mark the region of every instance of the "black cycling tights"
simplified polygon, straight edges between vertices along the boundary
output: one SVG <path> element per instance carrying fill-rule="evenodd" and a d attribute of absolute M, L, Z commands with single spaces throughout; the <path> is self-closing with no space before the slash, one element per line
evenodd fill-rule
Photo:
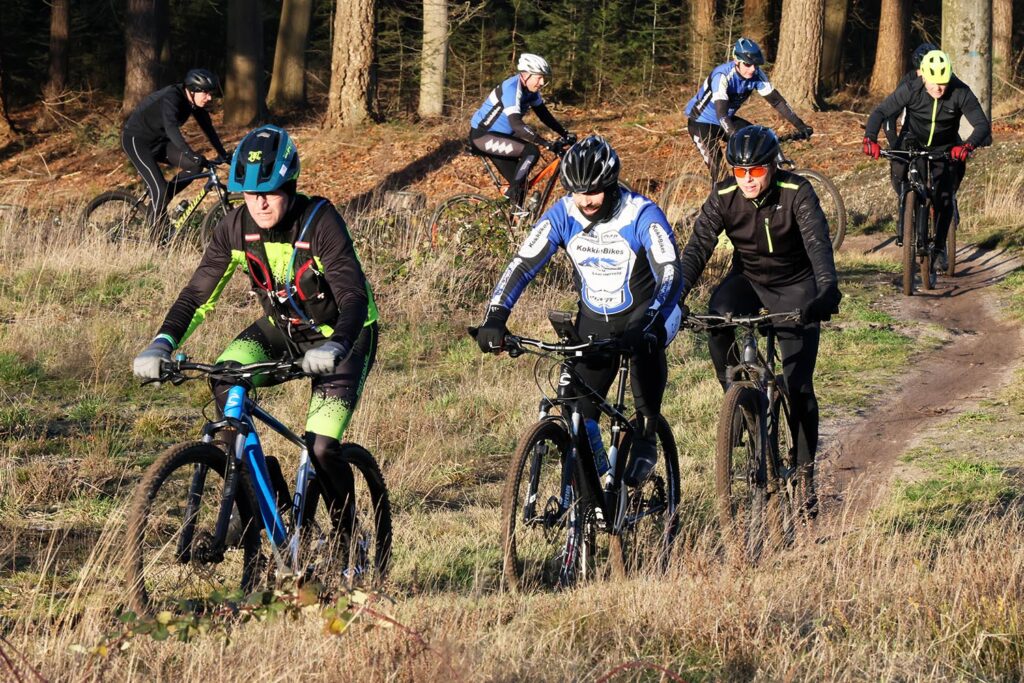
<path fill-rule="evenodd" d="M 708 169 L 712 185 L 719 180 L 724 156 L 722 146 L 727 139 L 724 129 L 718 125 L 688 120 L 687 127 L 690 136 Z M 751 124 L 747 121 L 738 117 L 732 117 L 737 130 Z"/>
<path fill-rule="evenodd" d="M 474 129 L 470 135 L 470 142 L 473 147 L 488 156 L 502 175 L 510 184 L 505 196 L 520 206 L 524 205 L 523 193 L 529 173 L 540 157 L 540 150 L 535 144 L 504 134 L 478 131 Z"/>
<path fill-rule="evenodd" d="M 151 218 L 154 226 L 165 218 L 165 211 L 171 199 L 191 183 L 192 179 L 185 179 L 201 171 L 202 167 L 194 162 L 185 152 L 167 142 L 153 143 L 125 132 L 122 136 L 122 147 L 142 178 L 150 198 L 152 211 Z M 160 162 L 183 169 L 168 182 L 164 177 L 160 166 Z"/>
<path fill-rule="evenodd" d="M 793 441 L 797 449 L 798 464 L 804 465 L 813 463 L 818 441 L 819 409 L 813 386 L 813 376 L 819 344 L 820 328 L 817 324 L 804 326 L 796 325 L 777 325 L 775 329 L 790 401 L 792 422 L 795 427 Z M 709 304 L 709 311 L 713 314 L 757 315 L 763 308 L 773 313 L 791 311 L 797 308 L 805 309 L 816 293 L 816 284 L 810 279 L 787 286 L 770 288 L 752 283 L 739 273 L 732 270 L 713 292 Z M 725 389 L 727 366 L 740 362 L 736 354 L 734 328 L 713 331 L 709 339 L 709 350 L 720 382 Z"/>

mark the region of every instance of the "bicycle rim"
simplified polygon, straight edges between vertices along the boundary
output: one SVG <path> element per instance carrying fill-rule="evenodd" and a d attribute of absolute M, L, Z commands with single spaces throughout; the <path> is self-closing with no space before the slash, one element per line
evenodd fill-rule
<path fill-rule="evenodd" d="M 680 497 L 680 480 L 677 448 L 670 426 L 664 418 L 659 418 L 657 430 L 658 460 L 651 476 L 639 486 L 629 490 L 625 523 L 620 534 L 611 536 L 609 544 L 609 556 L 614 574 L 619 578 L 646 570 L 663 571 L 667 566 L 679 525 L 678 512 Z M 639 427 L 635 417 L 632 422 L 635 431 Z"/>
<path fill-rule="evenodd" d="M 915 251 L 916 239 L 915 232 L 917 196 L 912 190 L 905 195 L 902 219 L 903 242 L 902 253 L 902 291 L 905 296 L 911 296 L 913 292 L 915 261 Z"/>
<path fill-rule="evenodd" d="M 828 222 L 830 237 L 834 251 L 839 249 L 845 236 L 846 222 L 846 215 L 845 204 L 839 191 L 829 178 L 819 172 L 808 169 L 798 169 L 793 172 L 803 177 L 809 181 L 814 189 L 822 209 Z"/>
<path fill-rule="evenodd" d="M 766 529 L 765 510 L 767 499 L 765 453 L 762 445 L 759 409 L 759 394 L 750 386 L 735 384 L 728 389 L 720 412 L 716 448 L 716 490 L 718 514 L 724 540 L 728 551 L 748 562 L 755 563 L 759 560 L 763 549 Z"/>
<path fill-rule="evenodd" d="M 90 202 L 83 214 L 83 223 L 87 232 L 96 232 L 112 242 L 143 243 L 150 241 L 151 229 L 149 222 L 149 206 L 148 201 L 121 191 L 112 191 L 100 195 Z"/>
<path fill-rule="evenodd" d="M 339 593 L 357 589 L 376 590 L 385 580 L 390 562 L 392 539 L 392 524 L 389 499 L 383 477 L 371 454 L 362 447 L 352 444 L 344 444 L 342 459 L 352 476 L 348 490 L 339 494 L 330 506 L 320 487 L 326 482 L 317 478 L 307 492 L 307 515 L 300 533 L 299 565 L 295 568 L 303 579 L 319 585 L 321 598 L 334 599 Z"/>
<path fill-rule="evenodd" d="M 137 609 L 150 612 L 166 609 L 200 610 L 206 605 L 228 598 L 238 600 L 259 583 L 265 563 L 260 558 L 260 522 L 253 518 L 240 487 L 234 508 L 223 559 L 218 562 L 203 561 L 199 556 L 212 543 L 223 485 L 224 452 L 212 444 L 193 442 L 170 447 L 150 466 L 134 492 L 128 518 L 127 579 L 130 600 Z"/>

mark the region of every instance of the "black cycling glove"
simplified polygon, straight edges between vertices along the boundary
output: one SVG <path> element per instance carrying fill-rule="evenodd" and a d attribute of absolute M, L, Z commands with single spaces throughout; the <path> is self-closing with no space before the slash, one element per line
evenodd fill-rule
<path fill-rule="evenodd" d="M 649 353 L 664 346 L 667 339 L 667 333 L 664 318 L 655 310 L 647 310 L 641 319 L 626 329 L 623 335 L 623 341 L 635 352 Z"/>
<path fill-rule="evenodd" d="M 836 284 L 832 284 L 815 297 L 801 314 L 801 324 L 809 324 L 819 322 L 829 321 L 834 313 L 838 313 L 839 309 L 839 305 L 843 296 Z"/>
<path fill-rule="evenodd" d="M 482 352 L 487 353 L 500 353 L 503 349 L 505 336 L 508 332 L 506 323 L 511 311 L 501 306 L 493 305 L 489 307 L 484 322 L 477 328 L 476 340 Z"/>

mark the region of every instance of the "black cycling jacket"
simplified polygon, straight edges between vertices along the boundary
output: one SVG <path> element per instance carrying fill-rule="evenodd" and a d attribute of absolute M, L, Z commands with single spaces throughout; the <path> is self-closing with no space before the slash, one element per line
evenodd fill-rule
<path fill-rule="evenodd" d="M 181 134 L 180 127 L 192 116 L 217 152 L 223 157 L 228 156 L 214 127 L 207 111 L 190 103 L 182 84 L 168 86 L 150 94 L 132 111 L 125 124 L 125 133 L 144 141 L 151 147 L 155 144 L 169 142 L 192 156 L 193 160 L 198 162 L 202 157 L 190 147 Z"/>
<path fill-rule="evenodd" d="M 991 125 L 975 95 L 966 84 L 953 75 L 946 91 L 938 100 L 927 93 L 923 78 L 904 79 L 892 94 L 873 110 L 866 124 L 865 135 L 872 140 L 877 140 L 879 130 L 885 120 L 897 116 L 902 109 L 906 108 L 906 116 L 903 126 L 904 132 L 910 135 L 920 147 L 926 150 L 946 151 L 953 146 L 962 143 L 959 133 L 961 117 L 965 117 L 974 129 L 966 142 L 976 147 L 991 144 Z"/>
<path fill-rule="evenodd" d="M 803 177 L 778 169 L 765 193 L 753 200 L 745 198 L 733 177 L 716 185 L 703 205 L 681 259 L 684 295 L 690 291 L 703 271 L 718 241 L 719 234 L 725 230 L 734 247 L 732 268 L 755 283 L 771 287 L 784 286 L 813 278 L 819 292 L 838 283 L 827 221 L 812 186 Z"/>

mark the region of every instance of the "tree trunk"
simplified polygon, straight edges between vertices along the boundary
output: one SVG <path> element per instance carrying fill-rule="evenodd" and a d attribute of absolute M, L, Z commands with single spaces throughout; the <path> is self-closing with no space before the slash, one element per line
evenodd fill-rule
<path fill-rule="evenodd" d="M 773 83 L 796 110 L 818 108 L 817 91 L 821 62 L 823 36 L 824 0 L 784 0 L 778 46 L 778 57 L 772 75 Z"/>
<path fill-rule="evenodd" d="M 342 127 L 358 125 L 370 119 L 371 108 L 371 72 L 374 54 L 374 0 L 338 0 L 335 11 L 334 34 L 332 54 L 331 81 L 328 96 L 328 109 L 325 125 L 329 127 Z"/>
<path fill-rule="evenodd" d="M 1007 85 L 1013 81 L 1013 59 L 1012 40 L 1013 0 L 993 0 L 992 7 L 993 16 L 992 21 L 992 60 L 995 91 L 1008 91 Z"/>
<path fill-rule="evenodd" d="M 229 0 L 227 22 L 228 27 L 227 54 L 227 67 L 224 112 L 224 121 L 226 125 L 245 127 L 266 116 L 263 85 L 262 44 L 262 25 L 259 8 L 259 0 Z"/>
<path fill-rule="evenodd" d="M 971 87 L 986 114 L 991 116 L 992 60 L 992 3 L 988 0 L 942 0 L 942 47 L 951 59 L 955 75 Z M 961 134 L 971 129 L 964 119 L 961 125 Z"/>
<path fill-rule="evenodd" d="M 690 0 L 691 15 L 690 20 L 690 74 L 693 81 L 698 82 L 705 77 L 715 65 L 715 43 L 714 38 L 715 0 Z"/>
<path fill-rule="evenodd" d="M 60 95 L 67 88 L 68 74 L 68 54 L 70 26 L 70 0 L 51 0 L 51 15 L 49 45 L 49 65 L 48 80 L 43 89 L 43 96 L 50 101 Z"/>
<path fill-rule="evenodd" d="M 268 98 L 270 107 L 276 109 L 288 109 L 302 107 L 306 101 L 305 73 L 306 61 L 306 48 L 313 5 L 313 0 L 284 0 L 280 21 L 274 58 L 273 71 Z"/>
<path fill-rule="evenodd" d="M 4 74 L 2 60 L 2 56 L 0 56 L 0 141 L 7 140 L 15 136 L 14 126 L 9 117 L 6 106 L 4 86 Z"/>
<path fill-rule="evenodd" d="M 896 87 L 904 73 L 905 66 L 907 13 L 904 0 L 882 0 L 877 47 L 869 88 L 869 92 L 876 97 L 883 98 L 889 95 Z"/>
<path fill-rule="evenodd" d="M 160 13 L 158 5 L 161 0 L 128 0 L 125 34 L 126 48 L 126 60 L 125 83 L 122 107 L 124 112 L 129 112 L 147 95 L 157 88 L 156 76 L 159 56 L 156 51 L 160 36 L 158 16 L 165 13 Z"/>
<path fill-rule="evenodd" d="M 428 118 L 441 116 L 443 112 L 446 65 L 448 24 L 447 0 L 423 0 L 423 50 L 422 55 L 418 112 L 421 117 Z"/>
<path fill-rule="evenodd" d="M 824 31 L 821 74 L 821 84 L 823 93 L 829 93 L 833 92 L 841 87 L 842 71 L 842 60 L 846 22 L 848 14 L 848 0 L 825 0 Z"/>
<path fill-rule="evenodd" d="M 771 11 L 771 0 L 745 0 L 743 12 L 743 35 L 756 42 L 761 48 L 765 55 L 766 59 L 770 59 L 767 42 L 772 30 Z"/>

